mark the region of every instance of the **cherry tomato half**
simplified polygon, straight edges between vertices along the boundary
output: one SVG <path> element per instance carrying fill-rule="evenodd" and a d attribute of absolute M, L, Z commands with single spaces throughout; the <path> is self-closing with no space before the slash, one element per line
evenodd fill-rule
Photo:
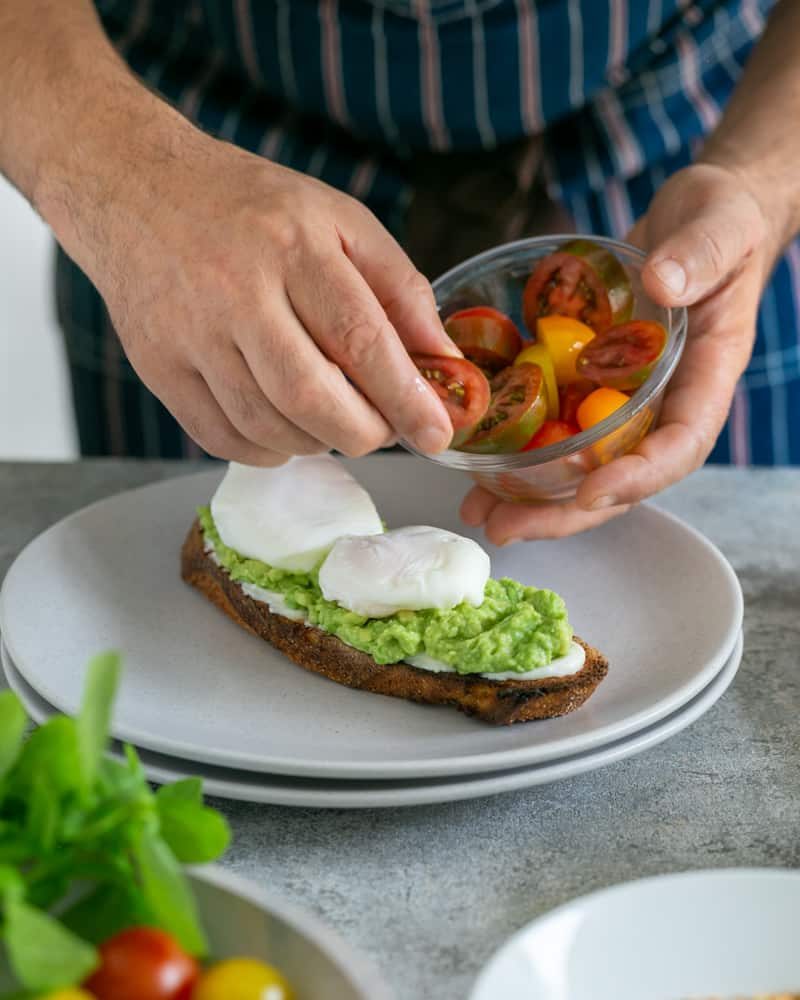
<path fill-rule="evenodd" d="M 613 323 L 622 323 L 630 319 L 633 313 L 634 297 L 630 279 L 620 260 L 610 251 L 590 240 L 579 238 L 569 242 L 561 248 L 562 252 L 571 254 L 580 258 L 590 265 L 601 280 L 607 292 L 611 306 Z"/>
<path fill-rule="evenodd" d="M 547 446 L 567 439 L 580 432 L 580 428 L 576 425 L 559 420 L 547 420 L 522 450 L 527 451 Z"/>
<path fill-rule="evenodd" d="M 612 311 L 606 290 L 590 265 L 571 255 L 559 252 L 549 255 L 541 260 L 526 283 L 523 294 L 523 318 L 530 331 L 535 332 L 537 320 L 544 316 L 555 315 L 568 316 L 585 323 L 596 331 L 608 328 L 612 321 Z"/>
<path fill-rule="evenodd" d="M 542 370 L 544 378 L 548 404 L 547 416 L 549 420 L 557 420 L 559 416 L 559 403 L 558 384 L 552 358 L 548 349 L 544 344 L 534 344 L 523 349 L 518 355 L 514 363 L 519 364 L 527 363 L 538 364 Z"/>
<path fill-rule="evenodd" d="M 156 928 L 140 927 L 120 932 L 100 946 L 101 965 L 83 985 L 97 1000 L 189 1000 L 198 975 L 198 963 L 183 951 L 170 935 Z"/>
<path fill-rule="evenodd" d="M 667 332 L 660 323 L 646 320 L 634 320 L 613 327 L 600 334 L 583 348 L 577 360 L 577 369 L 580 374 L 604 386 L 621 390 L 634 390 L 644 383 L 664 351 L 667 339 Z"/>
<path fill-rule="evenodd" d="M 452 423 L 454 431 L 451 447 L 456 447 L 468 438 L 477 424 L 485 415 L 490 402 L 491 392 L 487 378 L 474 364 L 464 359 L 424 355 L 413 355 L 412 359 L 423 376 L 432 386 L 444 404 Z"/>
<path fill-rule="evenodd" d="M 575 381 L 580 377 L 576 370 L 576 361 L 582 350 L 596 335 L 586 324 L 570 317 L 553 315 L 540 318 L 537 324 L 537 338 L 547 349 L 552 359 L 557 380 L 562 385 Z"/>
<path fill-rule="evenodd" d="M 277 969 L 258 960 L 237 958 L 219 962 L 202 975 L 192 995 L 192 1000 L 294 1000 L 295 995 L 287 981 Z"/>
<path fill-rule="evenodd" d="M 629 401 L 629 397 L 620 391 L 605 387 L 592 391 L 580 404 L 577 411 L 577 421 L 580 428 L 585 430 L 599 423 Z"/>
<path fill-rule="evenodd" d="M 522 347 L 522 338 L 516 326 L 510 318 L 498 310 L 484 305 L 461 310 L 449 316 L 444 323 L 445 330 L 466 357 L 481 368 L 493 373 L 512 363 Z"/>
<path fill-rule="evenodd" d="M 559 415 L 560 419 L 569 424 L 577 425 L 577 411 L 580 404 L 597 386 L 587 380 L 581 380 L 561 386 L 559 390 L 560 410 Z"/>
<path fill-rule="evenodd" d="M 520 451 L 536 432 L 544 421 L 547 411 L 547 396 L 542 369 L 536 364 L 522 364 L 506 367 L 492 380 L 492 395 L 489 408 L 470 439 L 461 446 L 461 450 L 479 453 L 507 453 Z"/>

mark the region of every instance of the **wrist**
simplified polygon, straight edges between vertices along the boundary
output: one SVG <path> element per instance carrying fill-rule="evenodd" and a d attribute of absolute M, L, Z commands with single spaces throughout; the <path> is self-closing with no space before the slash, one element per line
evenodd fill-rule
<path fill-rule="evenodd" d="M 145 88 L 123 68 L 92 84 L 93 94 L 82 102 L 67 127 L 70 134 L 53 135 L 39 160 L 32 202 L 67 253 L 82 267 L 101 291 L 116 258 L 115 247 L 132 244 L 141 236 L 144 222 L 155 208 L 155 191 L 160 177 L 179 159 L 188 136 L 206 138 L 175 110 Z"/>

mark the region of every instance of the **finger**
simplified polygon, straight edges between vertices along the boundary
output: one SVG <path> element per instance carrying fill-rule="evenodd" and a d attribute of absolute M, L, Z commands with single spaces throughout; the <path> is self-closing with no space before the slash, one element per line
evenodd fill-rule
<path fill-rule="evenodd" d="M 502 502 L 498 497 L 481 487 L 477 486 L 470 491 L 462 502 L 460 510 L 460 517 L 467 524 L 471 526 L 478 526 L 484 523 L 494 507 Z"/>
<path fill-rule="evenodd" d="M 419 373 L 382 308 L 362 276 L 344 254 L 333 256 L 327 255 L 304 261 L 302 276 L 289 275 L 286 288 L 298 317 L 327 357 L 337 364 L 373 404 L 395 431 L 425 452 L 439 452 L 449 445 L 453 432 L 450 420 L 440 400 Z"/>
<path fill-rule="evenodd" d="M 703 299 L 739 270 L 763 236 L 763 220 L 753 199 L 744 191 L 722 203 L 713 202 L 658 244 L 649 257 L 641 274 L 646 291 L 657 301 L 666 306 L 690 305 Z"/>
<path fill-rule="evenodd" d="M 626 242 L 643 250 L 647 250 L 647 222 L 646 215 L 637 221 L 626 237 Z"/>
<path fill-rule="evenodd" d="M 596 512 L 588 512 L 580 508 L 574 501 L 563 503 L 529 505 L 501 502 L 492 509 L 486 522 L 485 532 L 489 541 L 498 546 L 506 545 L 527 539 L 556 539 L 594 528 L 629 510 L 629 505 L 622 505 Z"/>
<path fill-rule="evenodd" d="M 274 302 L 270 302 L 270 314 L 263 321 L 237 333 L 237 342 L 261 391 L 284 417 L 311 437 L 349 456 L 364 455 L 382 446 L 392 437 L 392 430 L 382 416 L 358 390 L 348 383 L 341 370 L 322 354 L 294 312 L 289 301 L 284 299 L 282 308 Z"/>
<path fill-rule="evenodd" d="M 271 467 L 285 463 L 287 456 L 256 445 L 243 436 L 228 419 L 203 378 L 196 372 L 190 372 L 174 380 L 166 393 L 161 393 L 160 398 L 173 414 L 187 434 L 211 456 L 247 465 Z"/>
<path fill-rule="evenodd" d="M 203 369 L 203 375 L 217 402 L 232 424 L 241 435 L 256 445 L 287 456 L 316 454 L 327 450 L 327 445 L 313 437 L 292 423 L 278 411 L 266 397 L 256 381 L 241 351 L 234 345 L 232 349 L 226 350 L 223 356 L 215 359 Z"/>
<path fill-rule="evenodd" d="M 340 237 L 344 251 L 368 284 L 400 338 L 410 352 L 461 357 L 461 353 L 445 332 L 436 307 L 433 291 L 429 281 L 417 269 L 404 251 L 372 214 L 361 203 L 355 203 L 352 212 L 340 230 Z"/>

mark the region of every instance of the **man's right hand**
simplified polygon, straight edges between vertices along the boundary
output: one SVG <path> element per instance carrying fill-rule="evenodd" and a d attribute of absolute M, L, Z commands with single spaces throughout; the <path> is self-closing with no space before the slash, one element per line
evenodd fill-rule
<path fill-rule="evenodd" d="M 399 436 L 432 453 L 447 446 L 453 431 L 444 407 L 410 360 L 408 352 L 458 354 L 439 321 L 430 286 L 365 206 L 323 184 L 207 136 L 135 79 L 110 45 L 90 0 L 5 0 L 0 6 L 0 169 L 33 202 L 64 248 L 100 290 L 128 357 L 147 386 L 164 402 L 188 433 L 211 454 L 252 464 L 277 464 L 290 455 L 334 448 L 348 455 L 364 454 Z"/>
<path fill-rule="evenodd" d="M 159 397 L 193 439 L 212 455 L 252 464 L 276 464 L 290 455 L 335 449 L 352 456 L 368 453 L 401 435 L 426 452 L 446 448 L 453 430 L 442 404 L 418 373 L 407 352 L 458 354 L 439 322 L 431 288 L 390 235 L 362 204 L 322 183 L 205 136 L 181 121 L 169 138 L 170 156 L 141 146 L 135 169 L 113 186 L 113 202 L 91 211 L 107 214 L 93 230 L 101 235 L 92 250 L 91 276 L 102 293 L 127 356 L 146 385 Z"/>

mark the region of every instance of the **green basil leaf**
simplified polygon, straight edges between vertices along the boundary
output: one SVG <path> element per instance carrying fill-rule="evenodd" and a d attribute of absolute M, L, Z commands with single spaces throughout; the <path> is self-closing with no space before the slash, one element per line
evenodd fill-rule
<path fill-rule="evenodd" d="M 97 887 L 61 914 L 62 923 L 71 931 L 83 939 L 97 945 L 127 928 L 152 924 L 154 919 L 144 897 L 132 881 L 126 886 L 105 884 Z"/>
<path fill-rule="evenodd" d="M 77 719 L 78 744 L 81 772 L 85 790 L 92 787 L 108 743 L 110 720 L 119 679 L 121 663 L 119 653 L 107 652 L 93 658 L 88 665 L 80 713 Z"/>
<path fill-rule="evenodd" d="M 156 834 L 148 831 L 142 835 L 134 850 L 144 899 L 161 928 L 174 935 L 185 950 L 194 956 L 204 956 L 207 951 L 207 942 L 199 921 L 196 904 L 189 884 L 173 854 L 162 838 Z"/>
<path fill-rule="evenodd" d="M 2 778 L 11 770 L 19 755 L 25 730 L 28 720 L 24 709 L 16 694 L 8 690 L 0 693 L 0 778 Z"/>
<path fill-rule="evenodd" d="M 25 896 L 26 888 L 24 880 L 22 876 L 16 868 L 6 865 L 0 865 L 0 913 L 3 906 L 8 900 L 22 900 Z"/>
<path fill-rule="evenodd" d="M 161 786 L 156 793 L 157 802 L 175 801 L 188 802 L 199 805 L 203 803 L 202 786 L 202 779 L 195 777 L 180 780 L 171 784 Z"/>
<path fill-rule="evenodd" d="M 224 817 L 219 813 L 194 801 L 157 794 L 156 799 L 160 821 L 160 831 L 163 838 L 179 861 L 185 863 L 204 863 L 217 859 L 227 848 L 230 841 L 230 829 Z"/>
<path fill-rule="evenodd" d="M 42 772 L 38 772 L 34 775 L 29 795 L 26 826 L 26 831 L 34 844 L 43 852 L 48 853 L 53 849 L 56 839 L 60 812 L 58 797 L 53 794 L 47 777 Z"/>
<path fill-rule="evenodd" d="M 81 982 L 98 966 L 98 954 L 93 947 L 73 934 L 48 914 L 29 905 L 23 901 L 11 900 L 5 906 L 5 942 L 12 971 L 23 986 L 30 990 L 50 990 L 74 985 Z"/>
<path fill-rule="evenodd" d="M 25 801 L 30 792 L 37 774 L 41 774 L 47 779 L 54 795 L 59 796 L 67 792 L 78 791 L 80 779 L 77 733 L 74 721 L 66 716 L 56 716 L 34 731 L 24 745 L 13 772 L 8 777 L 9 793 Z"/>

